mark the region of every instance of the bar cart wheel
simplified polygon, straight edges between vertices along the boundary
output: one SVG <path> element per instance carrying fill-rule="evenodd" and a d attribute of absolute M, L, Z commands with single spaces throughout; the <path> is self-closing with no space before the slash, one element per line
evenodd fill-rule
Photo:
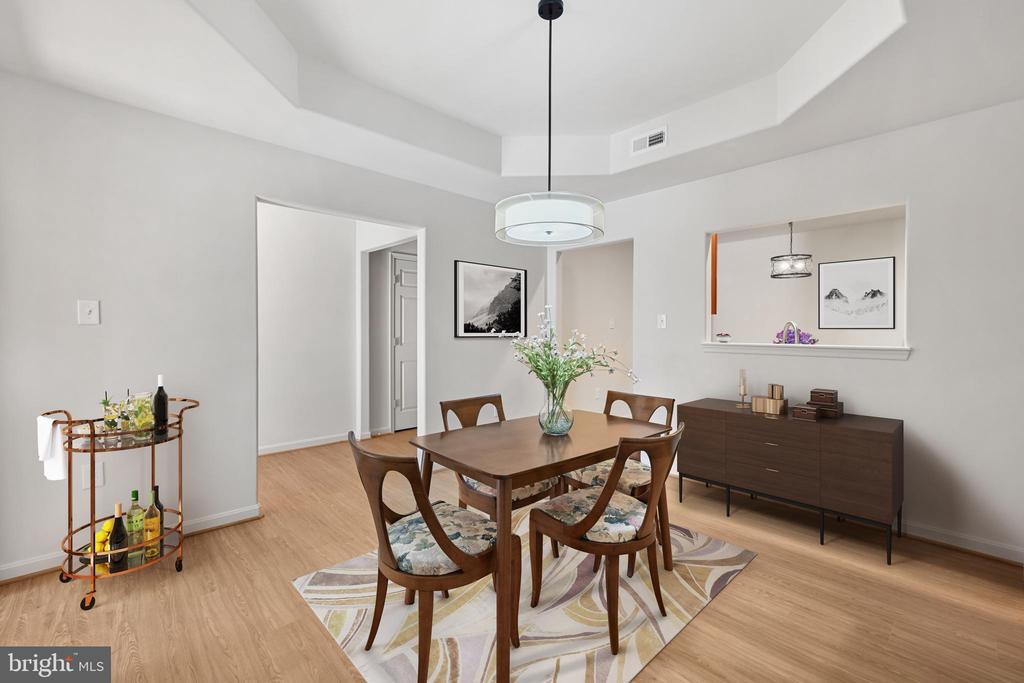
<path fill-rule="evenodd" d="M 183 569 L 183 565 L 182 558 L 178 557 L 175 561 L 175 568 L 177 572 L 182 572 Z"/>
<path fill-rule="evenodd" d="M 83 598 L 80 603 L 80 608 L 85 611 L 91 610 L 95 605 L 95 599 L 94 594 L 90 593 Z"/>
<path fill-rule="evenodd" d="M 66 574 L 62 569 L 58 576 L 60 583 L 68 583 L 72 581 L 72 578 Z"/>

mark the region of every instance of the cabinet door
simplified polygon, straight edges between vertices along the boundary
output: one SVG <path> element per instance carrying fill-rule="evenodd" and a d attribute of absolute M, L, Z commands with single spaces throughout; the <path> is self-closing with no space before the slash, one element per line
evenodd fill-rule
<path fill-rule="evenodd" d="M 723 414 L 704 410 L 689 410 L 681 406 L 678 411 L 678 417 L 685 425 L 677 454 L 677 469 L 681 476 L 689 476 L 719 482 L 725 481 L 725 434 Z"/>
<path fill-rule="evenodd" d="M 893 506 L 894 439 L 888 436 L 865 431 L 848 430 L 823 426 L 821 440 L 821 505 L 827 509 L 890 524 L 896 515 Z"/>

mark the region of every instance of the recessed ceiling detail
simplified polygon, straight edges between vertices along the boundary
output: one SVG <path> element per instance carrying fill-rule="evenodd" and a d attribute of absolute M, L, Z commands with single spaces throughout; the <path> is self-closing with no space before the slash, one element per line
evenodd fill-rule
<path fill-rule="evenodd" d="M 547 36 L 536 30 L 536 0 L 459 4 L 460 12 L 447 11 L 445 3 L 406 0 L 372 3 L 345 0 L 175 0 L 144 4 L 134 0 L 7 0 L 0 4 L 0 65 L 2 69 L 199 124 L 488 201 L 534 189 L 546 170 L 546 83 L 536 75 L 545 68 Z M 937 3 L 927 0 L 646 0 L 642 21 L 629 21 L 620 0 L 565 0 L 574 20 L 555 25 L 553 173 L 564 190 L 614 199 L 1024 97 L 1024 45 L 1017 30 L 1024 22 L 1024 3 L 1007 1 L 984 13 L 971 3 Z M 633 140 L 664 129 L 664 141 L 634 154 Z"/>

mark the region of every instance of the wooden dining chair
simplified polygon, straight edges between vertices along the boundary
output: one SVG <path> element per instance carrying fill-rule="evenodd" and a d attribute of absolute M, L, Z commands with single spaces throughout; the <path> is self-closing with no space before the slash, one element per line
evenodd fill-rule
<path fill-rule="evenodd" d="M 446 432 L 451 431 L 450 415 L 455 414 L 462 428 L 474 427 L 478 425 L 482 409 L 489 405 L 494 407 L 499 423 L 506 420 L 500 393 L 475 397 L 440 402 L 443 426 Z M 455 472 L 458 485 L 458 496 L 459 506 L 463 508 L 469 506 L 487 513 L 491 520 L 495 519 L 497 506 L 496 493 L 493 487 Z M 512 493 L 512 510 L 518 509 L 532 504 L 542 499 L 556 496 L 562 492 L 560 477 L 554 477 L 514 489 Z M 557 543 L 552 539 L 552 551 L 555 557 L 559 557 Z"/>
<path fill-rule="evenodd" d="M 660 407 L 665 409 L 664 421 L 656 422 L 670 428 L 675 399 L 608 390 L 603 412 L 609 416 L 616 402 L 622 402 L 627 406 L 633 419 L 654 422 L 654 417 Z M 618 490 L 646 503 L 649 499 L 651 476 L 650 467 L 642 462 L 639 453 L 635 453 L 627 462 L 618 483 Z M 603 485 L 608 481 L 613 461 L 606 461 L 573 471 L 564 477 L 567 485 L 572 488 L 580 488 Z M 658 526 L 665 570 L 672 570 L 672 552 L 667 497 L 662 497 L 658 503 Z M 627 576 L 632 576 L 635 568 L 635 555 L 631 555 L 628 563 Z M 600 557 L 594 556 L 594 572 L 599 569 Z"/>
<path fill-rule="evenodd" d="M 418 682 L 426 681 L 429 667 L 434 593 L 465 586 L 497 571 L 496 548 L 497 525 L 482 514 L 441 501 L 429 504 L 416 458 L 372 453 L 361 446 L 351 431 L 348 439 L 362 484 L 367 496 L 378 539 L 378 570 L 374 610 L 365 649 L 370 650 L 379 626 L 390 581 L 418 592 Z M 408 480 L 417 509 L 407 514 L 397 513 L 383 501 L 383 486 L 385 478 L 392 471 Z M 512 535 L 513 578 L 511 643 L 519 648 L 518 610 L 521 569 L 521 544 L 518 536 Z"/>
<path fill-rule="evenodd" d="M 646 550 L 652 585 L 661 614 L 667 616 L 661 592 L 657 553 L 658 534 L 655 519 L 658 503 L 666 495 L 665 484 L 683 429 L 679 427 L 668 435 L 645 438 L 621 439 L 605 486 L 575 489 L 536 506 L 530 512 L 529 536 L 532 580 L 531 607 L 537 607 L 541 593 L 542 565 L 541 548 L 546 535 L 569 547 L 605 558 L 605 576 L 611 653 L 618 654 L 618 611 L 619 557 Z M 629 460 L 641 451 L 647 452 L 650 462 L 649 502 L 645 503 L 618 490 L 619 481 Z"/>

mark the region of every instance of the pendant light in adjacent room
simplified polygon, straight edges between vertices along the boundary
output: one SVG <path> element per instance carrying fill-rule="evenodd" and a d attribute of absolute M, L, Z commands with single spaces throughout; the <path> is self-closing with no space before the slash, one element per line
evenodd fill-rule
<path fill-rule="evenodd" d="M 590 196 L 568 192 L 552 192 L 551 187 L 551 148 L 552 142 L 551 107 L 552 89 L 551 83 L 552 67 L 552 27 L 554 20 L 562 15 L 564 7 L 563 0 L 540 0 L 538 7 L 539 16 L 548 22 L 549 31 L 548 60 L 548 132 L 547 191 L 515 195 L 497 203 L 495 209 L 495 235 L 498 239 L 515 244 L 546 247 L 579 244 L 600 239 L 604 236 L 604 206 L 600 201 Z"/>
<path fill-rule="evenodd" d="M 770 277 L 774 279 L 787 279 L 808 277 L 812 275 L 811 266 L 812 255 L 808 254 L 793 254 L 793 222 L 789 222 L 789 253 L 771 257 L 771 266 Z"/>

